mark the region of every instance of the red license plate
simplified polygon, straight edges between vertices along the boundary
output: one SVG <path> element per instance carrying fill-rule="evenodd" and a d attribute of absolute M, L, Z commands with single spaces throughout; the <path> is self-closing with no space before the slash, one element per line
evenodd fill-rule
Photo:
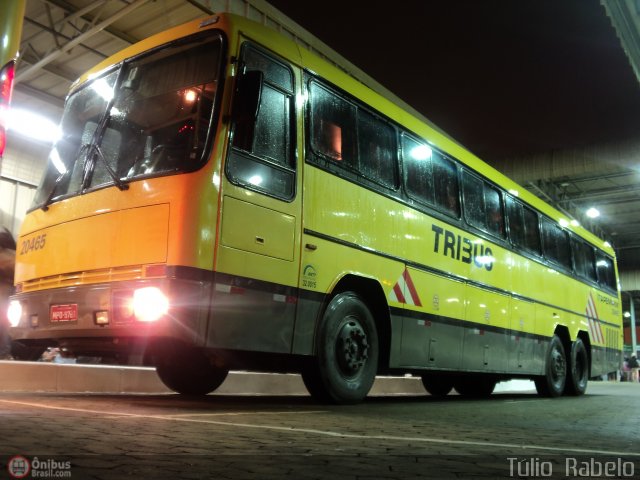
<path fill-rule="evenodd" d="M 68 304 L 64 305 L 52 305 L 50 311 L 50 322 L 66 322 L 77 321 L 78 317 L 78 308 L 77 304 Z"/>

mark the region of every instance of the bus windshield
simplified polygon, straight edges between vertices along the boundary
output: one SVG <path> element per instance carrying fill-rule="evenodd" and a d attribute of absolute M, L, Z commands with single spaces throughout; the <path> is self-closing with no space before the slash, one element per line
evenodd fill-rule
<path fill-rule="evenodd" d="M 141 177 L 193 171 L 204 163 L 212 135 L 211 124 L 214 118 L 221 49 L 221 36 L 209 34 L 171 44 L 125 61 L 85 83 L 68 97 L 61 122 L 61 136 L 50 152 L 48 166 L 34 201 L 34 207 L 44 207 L 53 200 L 112 185 L 125 189 L 128 182 Z"/>

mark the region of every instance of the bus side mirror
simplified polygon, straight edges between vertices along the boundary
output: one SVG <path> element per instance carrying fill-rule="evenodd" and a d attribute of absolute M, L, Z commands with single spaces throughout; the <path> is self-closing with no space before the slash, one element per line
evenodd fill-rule
<path fill-rule="evenodd" d="M 259 71 L 250 71 L 245 73 L 238 79 L 236 88 L 232 115 L 234 123 L 255 125 L 260 109 L 261 96 L 263 83 L 263 72 Z"/>

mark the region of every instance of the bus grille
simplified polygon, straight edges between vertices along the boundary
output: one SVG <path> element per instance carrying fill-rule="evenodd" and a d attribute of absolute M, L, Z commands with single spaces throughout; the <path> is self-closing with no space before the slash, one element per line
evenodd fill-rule
<path fill-rule="evenodd" d="M 112 268 L 62 274 L 39 278 L 23 282 L 22 284 L 18 285 L 18 291 L 27 292 L 49 289 L 90 284 L 105 283 L 114 281 L 135 280 L 145 278 L 143 265 L 136 265 L 134 266 L 116 267 Z"/>

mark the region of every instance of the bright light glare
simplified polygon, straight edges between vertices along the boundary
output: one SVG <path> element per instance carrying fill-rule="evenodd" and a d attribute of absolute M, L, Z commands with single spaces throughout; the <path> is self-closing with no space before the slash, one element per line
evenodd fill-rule
<path fill-rule="evenodd" d="M 169 306 L 169 300 L 160 289 L 153 287 L 147 287 L 134 290 L 133 306 L 135 315 L 138 320 L 144 322 L 153 322 L 159 319 L 168 312 Z"/>
<path fill-rule="evenodd" d="M 184 96 L 185 101 L 189 103 L 193 103 L 197 98 L 197 92 L 193 90 L 190 89 L 185 91 Z"/>
<path fill-rule="evenodd" d="M 109 85 L 105 79 L 99 79 L 92 83 L 91 88 L 101 97 L 107 102 L 111 101 L 114 98 L 113 87 L 109 86 Z"/>
<path fill-rule="evenodd" d="M 9 305 L 7 311 L 7 315 L 9 322 L 12 327 L 16 327 L 19 325 L 22 314 L 22 307 L 19 301 L 15 300 L 12 300 Z"/>
<path fill-rule="evenodd" d="M 45 117 L 23 109 L 12 108 L 8 112 L 8 130 L 13 131 L 22 135 L 38 140 L 52 143 L 56 141 L 61 137 L 58 125 Z"/>
<path fill-rule="evenodd" d="M 61 175 L 63 175 L 67 173 L 67 169 L 62 161 L 56 148 L 53 148 L 50 153 L 49 158 L 56 169 L 59 173 Z"/>
<path fill-rule="evenodd" d="M 262 184 L 263 180 L 262 176 L 258 175 L 254 175 L 248 179 L 249 183 L 250 183 L 257 186 Z"/>
<path fill-rule="evenodd" d="M 476 257 L 476 262 L 482 265 L 488 265 L 492 264 L 495 260 L 495 258 L 491 256 L 486 255 Z"/>
<path fill-rule="evenodd" d="M 596 218 L 600 216 L 600 214 L 599 210 L 593 207 L 591 207 L 586 211 L 586 215 L 590 218 Z"/>
<path fill-rule="evenodd" d="M 432 158 L 432 150 L 429 146 L 421 145 L 411 149 L 410 154 L 411 157 L 416 160 L 426 160 Z"/>

